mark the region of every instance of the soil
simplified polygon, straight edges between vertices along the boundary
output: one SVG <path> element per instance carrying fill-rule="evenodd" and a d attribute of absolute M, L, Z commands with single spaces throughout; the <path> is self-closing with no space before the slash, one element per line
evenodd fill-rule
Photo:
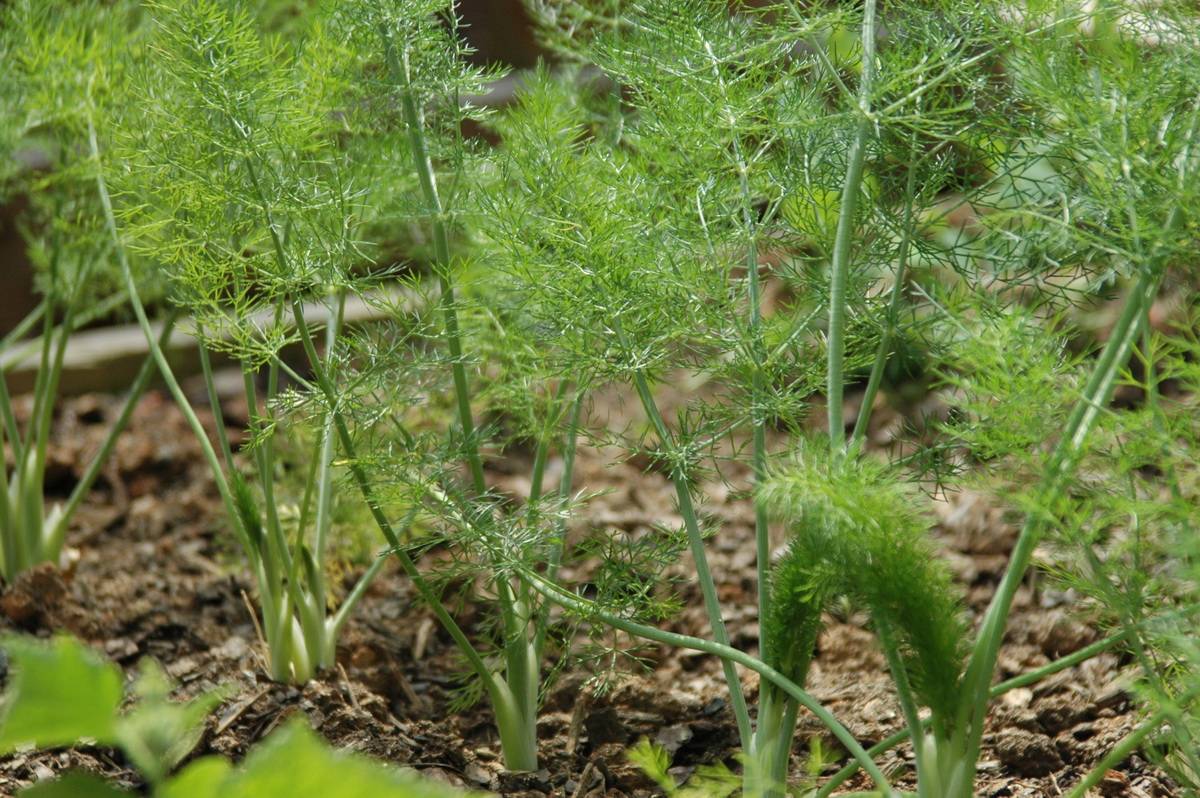
<path fill-rule="evenodd" d="M 181 415 L 164 394 L 146 395 L 92 497 L 75 520 L 64 568 L 40 567 L 0 594 L 0 627 L 43 635 L 69 630 L 131 672 L 142 657 L 155 657 L 178 682 L 181 697 L 224 686 L 229 697 L 213 715 L 195 754 L 220 753 L 237 758 L 289 716 L 300 713 L 332 743 L 413 768 L 448 783 L 512 796 L 582 798 L 655 795 L 658 789 L 625 759 L 628 748 L 644 735 L 667 747 L 678 781 L 708 762 L 736 766 L 737 740 L 718 661 L 710 657 L 650 645 L 640 652 L 649 669 L 629 673 L 598 695 L 583 668 L 566 668 L 550 691 L 538 726 L 543 770 L 529 774 L 506 773 L 486 704 L 456 714 L 448 709 L 460 670 L 456 652 L 404 577 L 391 568 L 374 584 L 338 646 L 338 667 L 299 689 L 267 680 L 248 603 L 252 586 L 227 538 L 216 493 Z M 977 783 L 980 796 L 1055 796 L 1064 792 L 1139 721 L 1121 660 L 1103 655 L 1028 688 L 1011 691 L 994 705 Z M 867 747 L 902 726 L 881 655 L 862 617 L 852 613 L 828 619 L 808 687 Z M 737 488 L 746 475 L 735 469 L 701 486 L 705 510 L 724 524 L 708 549 L 734 645 L 753 651 L 757 635 L 752 509 Z M 597 529 L 642 534 L 656 525 L 678 523 L 668 480 L 635 460 L 611 466 L 611 452 L 585 447 L 579 453 L 576 487 L 606 491 L 591 501 L 571 531 L 578 536 Z M 1015 538 L 1015 526 L 982 496 L 959 493 L 939 500 L 937 534 L 976 618 L 986 605 Z M 1099 635 L 1073 597 L 1043 582 L 1027 585 L 1018 596 L 1000 661 L 1000 678 L 1012 677 L 1089 644 Z M 57 420 L 47 490 L 64 497 L 119 406 L 113 397 L 89 396 L 65 402 Z M 114 749 L 85 748 L 22 754 L 0 760 L 0 795 L 11 795 L 21 787 L 71 768 L 83 768 L 137 787 L 137 778 Z M 1099 790 L 1104 795 L 1167 796 L 1179 794 L 1168 779 L 1135 754 L 1107 777 Z M 672 568 L 686 607 L 669 625 L 676 631 L 707 636 L 707 624 L 687 560 Z M 528 456 L 518 452 L 489 465 L 489 480 L 503 489 L 527 490 Z M 814 738 L 829 752 L 839 749 L 814 719 L 802 715 L 791 772 L 800 775 Z M 636 415 L 628 405 L 609 397 L 599 399 L 591 421 L 620 427 Z M 889 446 L 901 419 L 883 406 L 873 419 L 872 445 Z M 881 764 L 904 787 L 912 750 L 905 745 L 884 757 Z M 481 615 L 469 603 L 457 612 L 470 629 Z M 567 582 L 585 577 L 587 564 L 563 572 Z M 750 698 L 757 690 L 757 677 L 742 677 Z M 861 774 L 846 789 L 870 789 Z"/>

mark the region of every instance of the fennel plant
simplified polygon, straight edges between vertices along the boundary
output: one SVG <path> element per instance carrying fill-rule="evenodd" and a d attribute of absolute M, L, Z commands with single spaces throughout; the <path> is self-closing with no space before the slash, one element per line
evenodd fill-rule
<path fill-rule="evenodd" d="M 15 2 L 0 10 L 0 55 L 7 73 L 0 92 L 0 157 L 8 173 L 0 175 L 0 193 L 26 197 L 28 206 L 19 222 L 26 237 L 41 296 L 38 306 L 0 341 L 5 373 L 33 351 L 38 365 L 28 417 L 22 430 L 5 375 L 0 372 L 0 439 L 11 454 L 0 495 L 0 573 L 9 584 L 27 569 L 44 562 L 58 563 L 72 519 L 95 482 L 155 372 L 149 357 L 134 378 L 123 406 L 64 503 L 47 508 L 44 494 L 47 453 L 70 334 L 91 320 L 114 312 L 121 303 L 115 260 L 103 232 L 103 216 L 92 176 L 94 169 L 86 154 L 88 114 L 113 115 L 127 79 L 118 53 L 139 45 L 130 2 L 107 8 L 98 3 L 75 4 Z M 170 338 L 173 319 L 168 319 L 158 337 L 164 346 Z M 153 281 L 142 279 L 146 292 L 153 292 Z M 36 340 L 25 339 L 30 332 L 40 333 Z"/>
<path fill-rule="evenodd" d="M 635 622 L 624 611 L 556 591 L 525 568 L 523 573 L 543 594 L 586 616 L 648 638 L 711 651 L 723 658 L 752 794 L 779 794 L 786 780 L 799 695 L 780 688 L 802 684 L 827 600 L 845 594 L 866 605 L 889 664 L 908 729 L 870 752 L 913 738 L 919 795 L 970 796 L 1007 616 L 1038 542 L 1048 535 L 1136 341 L 1165 270 L 1190 241 L 1182 226 L 1195 163 L 1196 75 L 1187 55 L 1197 30 L 1194 13 L 1165 7 L 1148 34 L 1136 4 L 1037 3 L 1001 19 L 938 2 L 882 14 L 869 0 L 860 14 L 840 9 L 826 17 L 791 4 L 755 9 L 637 3 L 609 15 L 539 3 L 557 49 L 596 63 L 622 88 L 607 117 L 579 103 L 526 99 L 524 123 L 537 137 L 520 139 L 511 160 L 519 192 L 507 192 L 490 208 L 522 292 L 567 361 L 592 355 L 593 372 L 630 383 L 645 408 L 664 468 L 674 481 L 713 637 L 706 646 Z M 888 360 L 902 335 L 924 336 L 951 353 L 990 339 L 970 319 L 1025 292 L 1043 314 L 1080 301 L 1118 275 L 1127 279 L 1124 303 L 1106 342 L 1057 393 L 1062 409 L 1054 447 L 1035 459 L 1023 526 L 1007 570 L 977 631 L 969 632 L 943 567 L 936 563 L 904 472 L 862 459 L 871 412 Z M 759 308 L 759 249 L 772 221 L 801 238 L 801 264 L 828 262 L 828 276 L 801 271 L 798 288 L 825 302 L 829 454 L 807 445 L 757 493 L 761 664 L 772 667 L 752 723 L 732 656 L 705 555 L 692 484 L 712 430 L 683 415 L 674 432 L 656 409 L 650 378 L 672 366 L 710 367 L 718 351 L 742 368 L 735 425 L 751 430 L 751 472 L 758 484 L 769 470 L 760 431 L 765 418 L 779 418 Z M 865 400 L 848 441 L 841 399 L 854 349 L 873 349 Z M 1014 409 L 1045 392 L 1028 375 L 983 398 L 972 430 L 988 430 L 997 400 Z M 786 553 L 767 576 L 766 506 L 792 520 L 794 532 Z M 883 268 L 893 286 L 884 303 L 865 294 L 866 280 Z M 852 319 L 875 331 L 874 347 L 846 342 Z M 838 53 L 839 33 L 852 25 L 862 33 L 858 47 Z M 965 206 L 975 226 L 953 230 L 945 218 Z M 746 253 L 746 271 L 720 268 L 738 248 Z M 744 286 L 745 305 L 738 305 L 721 283 Z M 990 456 L 1010 456 L 1019 445 L 1002 439 Z M 1037 325 L 1035 334 L 1049 342 L 1062 331 Z M 820 788 L 823 796 L 843 782 L 851 768 Z M 993 361 L 1014 376 L 1010 351 Z M 1131 638 L 1129 628 L 1088 655 Z M 794 380 L 790 402 L 814 385 Z M 960 375 L 988 365 L 966 357 Z M 746 328 L 730 322 L 737 309 L 749 314 Z M 907 292 L 926 300 L 904 308 Z"/>
<path fill-rule="evenodd" d="M 326 576 L 339 451 L 333 407 L 304 400 L 317 389 L 281 359 L 283 347 L 302 339 L 313 370 L 328 375 L 343 361 L 342 321 L 346 295 L 359 289 L 354 217 L 359 201 L 350 159 L 336 146 L 336 125 L 327 115 L 338 87 L 321 60 L 324 32 L 312 29 L 308 48 L 287 52 L 278 38 L 262 34 L 248 13 L 213 2 L 152 5 L 154 30 L 149 57 L 138 64 L 133 99 L 144 112 L 121 132 L 120 149 L 128 168 L 113 172 L 123 215 L 116 217 L 103 174 L 98 179 L 126 288 L 160 372 L 201 443 L 230 525 L 248 560 L 256 583 L 270 674 L 276 680 L 302 683 L 334 663 L 339 633 L 385 560 L 376 558 L 334 610 Z M 169 276 L 171 300 L 193 317 L 216 431 L 215 444 L 199 421 L 151 332 L 131 265 L 135 258 L 159 263 Z M 212 367 L 212 352 L 232 357 L 239 367 L 250 418 L 244 452 L 251 466 L 245 474 L 227 434 Z M 289 422 L 315 429 L 299 496 L 279 495 L 284 480 L 276 442 Z M 318 353 L 306 315 L 323 310 L 323 351 Z M 290 497 L 299 511 L 286 519 L 280 507 Z M 93 156 L 106 157 L 97 148 L 93 127 Z"/>
<path fill-rule="evenodd" d="M 1140 646 L 1149 619 L 1125 612 L 1118 633 L 1046 667 L 994 685 L 1008 614 L 1040 540 L 1078 527 L 1077 480 L 1168 269 L 1188 252 L 1200 76 L 1190 56 L 1197 34 L 1195 14 L 1164 2 L 1150 33 L 1136 3 L 1031 2 L 1009 14 L 953 2 L 736 5 L 720 2 L 530 3 L 561 63 L 527 77 L 513 109 L 492 116 L 471 103 L 498 72 L 469 66 L 451 2 L 329 3 L 283 45 L 230 3 L 153 4 L 154 31 L 130 96 L 143 115 L 112 138 L 93 94 L 83 118 L 113 254 L 160 371 L 201 441 L 228 518 L 254 572 L 274 679 L 302 681 L 333 661 L 338 631 L 384 560 L 377 560 L 332 615 L 323 569 L 339 468 L 359 492 L 392 552 L 457 647 L 494 712 L 507 767 L 536 769 L 538 704 L 552 603 L 601 626 L 719 656 L 745 761 L 743 789 L 753 796 L 785 793 L 798 715 L 812 711 L 855 760 L 817 792 L 827 796 L 861 766 L 885 796 L 896 792 L 872 757 L 910 738 L 919 796 L 971 796 L 991 698 L 1118 645 Z M 1020 462 L 1016 509 L 1026 520 L 988 611 L 972 630 L 933 547 L 912 470 L 866 453 L 872 411 L 899 349 L 916 345 L 959 404 L 935 446 L 986 465 Z M 593 602 L 559 581 L 573 507 L 573 447 L 584 434 L 638 457 L 672 483 L 680 523 L 628 541 L 603 540 Z M 888 663 L 906 728 L 867 751 L 803 686 L 827 603 L 842 596 L 865 606 Z M 757 656 L 732 648 L 706 543 L 723 532 L 700 487 L 714 477 L 735 480 L 752 499 L 760 635 Z M 211 442 L 171 372 L 147 320 L 134 266 L 151 262 L 168 274 L 171 300 L 194 317 L 217 434 Z M 711 639 L 658 629 L 668 607 L 643 575 L 686 550 Z M 1121 308 L 1108 338 L 1085 357 L 1063 357 L 1068 327 L 1048 322 L 1120 284 Z M 219 351 L 240 364 L 251 419 L 243 466 L 225 433 L 209 356 Z M 341 325 L 342 303 L 399 274 L 420 301 L 387 304 L 393 323 L 351 335 Z M 277 440 L 293 424 L 316 433 L 296 523 L 286 517 Z M 587 396 L 606 387 L 635 396 L 642 422 L 618 433 L 585 429 Z M 496 609 L 474 640 L 443 604 L 442 582 L 461 577 Z M 507 492 L 490 479 L 488 457 L 530 446 L 529 490 Z M 401 226 L 426 268 L 390 268 L 367 234 Z M 1191 697 L 1143 661 L 1149 693 L 1170 720 Z M 672 417 L 656 388 L 683 373 L 706 385 Z M 801 425 L 824 402 L 826 439 L 804 442 Z M 785 551 L 772 563 L 771 514 L 790 525 Z M 863 404 L 847 430 L 846 386 L 865 379 Z M 462 135 L 468 121 L 500 140 L 494 153 Z M 436 545 L 450 565 L 423 571 L 419 554 Z M 745 693 L 739 667 L 760 676 L 756 703 Z M 544 488 L 556 452 L 562 461 L 557 489 Z M 299 345 L 305 365 L 289 365 L 286 345 Z M 317 324 L 305 304 L 326 308 Z"/>
<path fill-rule="evenodd" d="M 451 8 L 441 1 L 385 4 L 334 3 L 316 15 L 296 56 L 259 30 L 249 15 L 214 3 L 155 6 L 159 35 L 139 78 L 139 103 L 156 109 L 140 127 L 125 129 L 122 153 L 131 166 L 113 174 L 121 211 L 110 209 L 109 221 L 135 311 L 149 332 L 130 266 L 133 257 L 161 262 L 172 277 L 173 299 L 194 315 L 217 433 L 216 446 L 210 442 L 158 349 L 155 360 L 202 443 L 231 524 L 256 576 L 272 677 L 301 682 L 333 662 L 338 632 L 385 559 L 375 561 L 334 614 L 328 613 L 323 558 L 329 538 L 335 462 L 344 464 L 391 549 L 456 644 L 493 704 L 506 764 L 516 771 L 537 767 L 536 716 L 547 618 L 530 592 L 504 577 L 489 582 L 498 608 L 501 665 L 494 668 L 441 603 L 438 588 L 418 568 L 404 533 L 421 513 L 479 542 L 481 528 L 516 530 L 530 517 L 555 518 L 560 494 L 540 495 L 550 445 L 560 443 L 569 463 L 574 437 L 567 434 L 582 405 L 582 385 L 554 387 L 538 445 L 527 512 L 505 517 L 484 480 L 481 431 L 475 424 L 451 248 L 454 194 L 440 189 L 442 163 L 459 164 L 468 154 L 459 135 L 461 94 L 481 91 L 488 73 L 465 66 L 463 46 L 442 26 Z M 370 244 L 358 237 L 369 224 L 386 228 L 400 220 L 428 226 L 433 290 L 412 279 L 416 308 L 371 293 L 384 276 L 370 274 Z M 209 351 L 230 355 L 241 364 L 251 418 L 248 447 L 252 478 L 244 476 L 225 435 Z M 289 529 L 281 516 L 275 436 L 298 422 L 319 430 L 295 528 Z M 369 332 L 348 339 L 341 328 L 341 308 L 347 294 L 381 302 L 397 322 L 385 328 L 390 340 Z M 453 419 L 440 434 L 411 429 L 414 412 L 437 383 L 435 374 L 449 377 Z M 305 300 L 326 305 L 323 347 L 304 307 Z M 288 366 L 281 352 L 289 343 L 299 344 L 306 362 L 301 371 Z M 394 526 L 389 510 L 408 507 Z M 465 466 L 465 483 L 454 470 L 455 461 Z"/>

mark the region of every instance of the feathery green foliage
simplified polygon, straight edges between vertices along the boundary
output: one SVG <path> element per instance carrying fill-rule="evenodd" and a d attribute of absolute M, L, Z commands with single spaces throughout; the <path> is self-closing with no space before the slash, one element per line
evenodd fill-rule
<path fill-rule="evenodd" d="M 842 460 L 809 445 L 759 493 L 777 516 L 787 519 L 792 530 L 787 550 L 772 571 L 773 614 L 768 617 L 766 634 L 779 636 L 779 660 L 797 670 L 779 668 L 800 683 L 812 653 L 823 607 L 834 597 L 846 595 L 861 603 L 871 615 L 876 631 L 896 654 L 915 697 L 933 711 L 935 725 L 948 723 L 957 707 L 966 633 L 961 610 L 951 587 L 948 569 L 936 559 L 928 533 L 929 519 L 920 512 L 922 495 L 905 482 L 897 481 L 884 466 L 867 459 Z"/>
<path fill-rule="evenodd" d="M 44 491 L 49 439 L 69 335 L 91 319 L 111 313 L 119 306 L 118 273 L 104 230 L 104 220 L 94 183 L 94 165 L 86 153 L 88 118 L 118 116 L 127 76 L 125 54 L 140 48 L 141 28 L 135 4 L 13 2 L 0 9 L 0 54 L 6 73 L 0 93 L 0 198 L 20 198 L 24 207 L 17 221 L 27 242 L 41 300 L 36 309 L 0 341 L 0 438 L 11 453 L 0 503 L 0 572 L 9 583 L 29 567 L 45 562 L 57 563 L 73 516 L 95 482 L 153 372 L 149 359 L 132 384 L 128 400 L 65 503 L 47 509 Z M 22 428 L 8 388 L 6 372 L 31 355 L 39 363 L 32 406 Z M 154 280 L 144 273 L 140 278 L 148 294 L 154 291 Z M 40 331 L 40 339 L 23 340 L 30 331 Z M 170 337 L 170 320 L 161 333 L 164 342 Z"/>
<path fill-rule="evenodd" d="M 827 596 L 849 593 L 867 606 L 890 663 L 915 745 L 921 795 L 969 795 L 1004 621 L 1034 548 L 1067 495 L 1167 265 L 1192 243 L 1183 217 L 1194 160 L 1195 84 L 1187 47 L 1197 29 L 1194 15 L 1166 3 L 1153 27 L 1137 4 L 1035 3 L 1002 15 L 949 3 L 822 12 L 785 3 L 767 9 L 645 2 L 621 6 L 534 4 L 554 49 L 598 65 L 620 90 L 620 99 L 563 101 L 562 88 L 534 85 L 522 108 L 500 128 L 516 152 L 501 161 L 516 188 L 488 207 L 521 295 L 547 332 L 544 349 L 568 345 L 561 360 L 634 385 L 659 442 L 655 457 L 676 480 L 682 515 L 694 514 L 690 489 L 723 426 L 697 427 L 685 415 L 672 431 L 657 412 L 647 382 L 680 366 L 708 372 L 716 361 L 732 407 L 707 416 L 745 429 L 778 417 L 770 342 L 782 327 L 788 354 L 824 353 L 832 455 L 814 458 L 812 446 L 759 497 L 795 515 L 790 545 L 772 580 L 760 575 L 763 659 L 793 678 L 804 675 Z M 927 345 L 945 387 L 958 389 L 946 446 L 997 469 L 1021 462 L 1021 508 L 1030 515 L 1003 584 L 971 646 L 944 568 L 936 565 L 903 470 L 875 467 L 860 458 L 872 407 L 891 352 L 908 336 Z M 751 741 L 735 676 L 728 680 L 746 749 L 764 758 L 767 780 L 750 789 L 777 793 L 786 775 L 794 711 L 769 687 L 760 696 L 757 733 Z M 1108 343 L 1092 358 L 1066 354 L 1068 324 L 1057 321 L 1123 276 L 1133 281 Z M 792 323 L 763 325 L 757 308 L 760 255 L 779 240 L 799 252 L 774 270 L 798 295 Z M 857 365 L 870 366 L 866 404 L 843 456 L 842 389 Z M 691 547 L 718 646 L 726 637 L 700 544 Z M 796 408 L 816 385 L 797 380 L 786 406 Z M 802 335 L 823 318 L 828 346 Z M 750 458 L 756 477 L 769 459 L 759 449 Z M 932 709 L 929 734 L 917 710 Z M 882 274 L 887 292 L 868 290 Z M 680 327 L 668 306 L 688 314 Z M 613 229 L 635 230 L 633 244 Z"/>
<path fill-rule="evenodd" d="M 158 263 L 169 280 L 170 300 L 191 313 L 202 348 L 202 362 L 218 432 L 215 451 L 172 377 L 167 380 L 203 444 L 229 517 L 256 579 L 272 678 L 303 683 L 316 671 L 332 665 L 339 631 L 384 561 L 373 563 L 334 613 L 329 611 L 325 559 L 332 520 L 335 460 L 338 454 L 332 407 L 296 373 L 297 389 L 284 391 L 281 354 L 286 345 L 303 341 L 323 375 L 338 369 L 343 353 L 340 336 L 346 295 L 371 284 L 354 271 L 361 260 L 355 233 L 364 216 L 355 170 L 365 166 L 349 159 L 338 141 L 334 111 L 345 96 L 324 63 L 325 28 L 313 23 L 298 50 L 259 30 L 248 12 L 216 2 L 154 5 L 150 57 L 139 63 L 132 100 L 147 112 L 121 131 L 120 157 L 127 167 L 112 177 L 122 209 L 121 226 L 135 256 Z M 246 449 L 253 479 L 242 472 L 225 430 L 209 353 L 230 355 L 240 367 L 251 418 Z M 317 430 L 301 496 L 284 497 L 276 444 L 282 414 L 289 407 L 296 422 Z M 325 313 L 324 354 L 316 354 L 304 314 Z M 301 508 L 295 529 L 286 528 L 279 509 L 289 497 Z M 131 279 L 134 303 L 142 302 Z"/>
<path fill-rule="evenodd" d="M 1062 572 L 1111 609 L 1108 620 L 1134 655 L 1146 699 L 1179 739 L 1166 760 L 1187 779 L 1192 689 L 1181 665 L 1195 657 L 1152 598 L 1168 588 L 1182 609 L 1194 599 L 1194 573 L 1153 560 L 1164 539 L 1185 540 L 1195 476 L 1178 443 L 1196 440 L 1184 409 L 1166 404 L 1162 381 L 1193 387 L 1187 334 L 1156 337 L 1149 328 L 1153 303 L 1194 250 L 1200 71 L 1193 58 L 1200 22 L 1183 3 L 1031 1 L 1009 9 L 950 2 L 733 4 L 716 0 L 529 3 L 560 63 L 521 77 L 513 106 L 493 114 L 475 100 L 502 71 L 472 66 L 450 0 L 326 1 L 282 22 L 276 2 L 201 1 L 149 3 L 120 30 L 138 43 L 58 71 L 83 103 L 67 119 L 80 169 L 62 196 L 89 208 L 80 252 L 110 254 L 164 376 L 200 439 L 232 527 L 254 572 L 274 679 L 302 681 L 333 661 L 338 630 L 384 560 L 375 563 L 331 614 L 324 566 L 343 470 L 405 572 L 453 640 L 494 712 L 507 766 L 537 768 L 537 715 L 552 602 L 591 623 L 611 662 L 622 658 L 610 630 L 721 656 L 751 796 L 784 794 L 799 711 L 813 711 L 888 795 L 884 774 L 841 724 L 802 689 L 826 607 L 836 597 L 863 605 L 886 656 L 914 749 L 920 796 L 970 796 L 1009 610 L 1040 542 L 1058 543 Z M 900 368 L 924 372 L 951 407 L 911 461 L 963 465 L 980 476 L 934 472 L 942 486 L 988 486 L 1026 520 L 992 603 L 972 634 L 929 536 L 917 471 L 865 455 L 880 390 Z M 674 491 L 681 528 L 595 533 L 579 552 L 600 557 L 591 601 L 559 582 L 575 505 L 573 463 L 577 439 L 590 440 L 667 477 Z M 723 524 L 704 504 L 704 482 L 725 479 L 753 497 L 760 631 L 758 658 L 733 648 L 706 549 Z M 162 273 L 169 302 L 192 315 L 218 433 L 212 444 L 166 363 L 142 305 L 147 272 Z M 703 641 L 650 627 L 674 601 L 649 576 L 687 551 L 712 635 Z M 213 373 L 214 354 L 240 366 L 251 421 L 240 453 L 228 441 Z M 622 430 L 600 429 L 587 410 L 598 390 L 633 397 L 640 414 Z M 473 639 L 457 624 L 441 593 L 454 582 L 493 608 Z M 1117 313 L 1104 340 L 1080 346 L 1078 313 L 1117 295 Z M 528 489 L 488 474 L 488 461 L 505 453 L 531 459 Z M 343 314 L 349 300 L 367 301 L 390 318 L 373 329 L 347 331 Z M 825 405 L 827 443 L 797 434 L 811 407 Z M 771 513 L 788 523 L 788 546 L 772 568 Z M 296 440 L 311 450 L 305 479 L 285 474 Z M 1110 401 L 1121 380 L 1147 400 L 1129 411 Z M 866 395 L 851 428 L 844 392 L 862 378 Z M 762 676 L 757 708 L 744 695 L 739 666 Z M 41 507 L 40 484 L 26 479 L 19 512 Z M 673 382 L 683 396 L 674 415 L 656 388 Z M 107 75 L 121 75 L 123 102 L 106 104 Z M 436 545 L 447 555 L 423 570 L 419 553 Z M 1170 498 L 1153 492 L 1149 471 L 1165 474 Z M 468 127 L 499 139 L 494 149 L 464 135 Z M 60 95 L 29 90 L 33 109 Z M 6 31 L 33 8 L 17 3 Z M 35 32 L 60 30 L 33 15 Z M 5 142 L 26 135 L 6 122 Z M 3 434 L 19 439 L 7 410 Z M 828 796 L 849 772 L 818 789 Z"/>

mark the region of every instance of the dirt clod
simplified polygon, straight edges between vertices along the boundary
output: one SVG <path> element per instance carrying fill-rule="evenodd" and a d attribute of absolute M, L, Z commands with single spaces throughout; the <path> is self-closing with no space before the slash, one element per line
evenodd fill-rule
<path fill-rule="evenodd" d="M 1018 775 L 1027 776 L 1044 776 L 1063 767 L 1063 762 L 1053 740 L 1045 734 L 1022 729 L 1010 728 L 1000 733 L 995 740 L 995 751 L 1002 764 Z"/>

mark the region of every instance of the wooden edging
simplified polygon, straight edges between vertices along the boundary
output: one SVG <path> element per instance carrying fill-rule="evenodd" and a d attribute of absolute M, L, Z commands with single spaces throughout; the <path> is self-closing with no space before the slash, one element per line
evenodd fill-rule
<path fill-rule="evenodd" d="M 148 354 L 147 343 L 140 328 L 135 323 L 81 331 L 71 336 L 65 352 L 59 394 L 65 396 L 94 392 L 121 392 L 130 385 Z M 412 309 L 425 300 L 415 292 L 391 291 L 366 299 L 355 296 L 346 299 L 344 322 L 350 326 L 383 320 L 393 316 L 392 308 Z M 0 355 L 0 370 L 7 382 L 9 390 L 14 395 L 33 391 L 39 363 L 40 338 L 12 345 Z M 192 332 L 196 327 L 189 319 L 179 323 L 166 353 L 179 377 L 199 373 L 198 341 Z M 329 308 L 321 303 L 305 303 L 305 317 L 314 326 L 322 326 L 329 317 Z M 265 325 L 271 320 L 268 315 L 254 318 Z M 154 323 L 156 334 L 161 328 L 161 323 Z M 214 352 L 214 359 L 221 360 Z"/>

